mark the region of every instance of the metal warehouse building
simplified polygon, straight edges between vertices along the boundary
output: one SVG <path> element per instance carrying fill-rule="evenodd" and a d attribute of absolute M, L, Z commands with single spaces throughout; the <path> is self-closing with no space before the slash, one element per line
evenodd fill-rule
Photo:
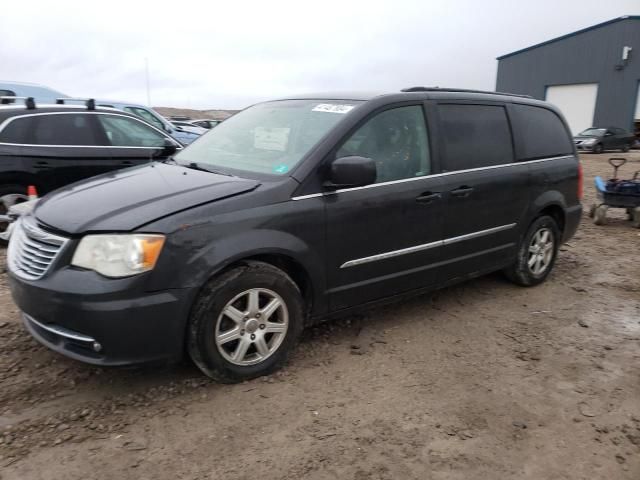
<path fill-rule="evenodd" d="M 611 127 L 621 127 L 639 133 L 640 127 L 640 16 L 624 16 L 511 53 L 498 57 L 497 91 L 525 94 L 554 103 L 562 110 L 574 134 L 590 126 Z"/>

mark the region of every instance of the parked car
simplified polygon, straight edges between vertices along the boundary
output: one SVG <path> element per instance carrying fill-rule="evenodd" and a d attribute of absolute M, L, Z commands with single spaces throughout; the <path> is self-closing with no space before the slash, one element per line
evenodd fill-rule
<path fill-rule="evenodd" d="M 112 109 L 65 105 L 28 108 L 22 105 L 0 106 L 0 242 L 7 242 L 9 219 L 5 217 L 12 205 L 27 200 L 27 187 L 33 184 L 41 195 L 79 180 L 121 168 L 148 163 L 155 159 L 164 159 L 183 147 L 164 132 L 151 126 L 134 115 Z M 75 208 L 66 213 L 71 215 Z"/>
<path fill-rule="evenodd" d="M 107 100 L 95 100 L 99 107 L 113 108 L 133 114 L 141 118 L 155 127 L 164 131 L 184 145 L 188 144 L 197 138 L 202 132 L 198 133 L 194 130 L 187 130 L 173 125 L 152 109 L 143 105 L 134 104 L 129 102 L 123 102 Z M 70 104 L 78 104 L 78 100 L 84 103 L 85 99 L 75 99 L 65 94 L 41 85 L 21 82 L 8 82 L 0 81 L 0 96 L 32 97 L 38 105 L 63 103 Z"/>
<path fill-rule="evenodd" d="M 68 98 L 68 96 L 60 92 L 45 86 L 33 83 L 20 82 L 0 81 L 0 97 L 6 96 L 11 97 L 32 97 L 37 104 L 55 104 L 57 98 Z"/>
<path fill-rule="evenodd" d="M 601 153 L 607 150 L 619 149 L 624 152 L 628 151 L 634 143 L 635 139 L 634 135 L 621 128 L 613 127 L 591 127 L 581 132 L 574 138 L 574 142 L 578 150 L 587 150 L 596 153 Z"/>
<path fill-rule="evenodd" d="M 305 96 L 257 104 L 233 116 L 175 156 L 172 163 L 153 163 L 76 183 L 40 200 L 31 214 L 20 219 L 8 250 L 9 285 L 27 328 L 43 345 L 73 358 L 100 365 L 118 365 L 181 357 L 185 349 L 204 374 L 224 382 L 234 382 L 275 371 L 294 347 L 304 327 L 322 319 L 448 285 L 500 269 L 519 286 L 534 286 L 544 281 L 552 270 L 560 245 L 574 235 L 581 217 L 581 170 L 566 122 L 557 108 L 547 103 L 519 96 L 443 89 L 416 88 L 384 95 Z"/>
<path fill-rule="evenodd" d="M 222 121 L 220 120 L 204 119 L 201 119 L 197 120 L 190 120 L 189 122 L 195 125 L 206 129 L 210 129 L 215 127 Z"/>
<path fill-rule="evenodd" d="M 192 131 L 187 131 L 181 127 L 173 125 L 167 120 L 150 107 L 126 102 L 118 102 L 107 100 L 96 100 L 96 104 L 101 107 L 114 108 L 134 115 L 144 120 L 156 128 L 162 130 L 170 135 L 184 145 L 188 145 L 201 135 Z"/>
<path fill-rule="evenodd" d="M 171 124 L 176 127 L 181 128 L 183 131 L 190 132 L 197 134 L 198 136 L 203 134 L 207 132 L 207 129 L 195 125 L 188 122 L 183 121 L 171 120 Z"/>

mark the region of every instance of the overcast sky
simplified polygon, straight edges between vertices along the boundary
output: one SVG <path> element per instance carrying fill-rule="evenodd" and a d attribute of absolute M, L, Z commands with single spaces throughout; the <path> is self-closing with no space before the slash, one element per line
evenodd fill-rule
<path fill-rule="evenodd" d="M 640 14 L 639 1 L 609 0 L 460 1 L 396 0 L 383 2 L 342 0 L 250 1 L 236 0 L 142 1 L 138 0 L 78 1 L 23 0 L 13 5 L 11 14 L 0 14 L 0 79 L 41 83 L 73 96 L 121 99 L 146 104 L 145 58 L 149 63 L 151 105 L 196 108 L 240 108 L 257 101 L 294 93 L 328 91 L 387 91 L 417 85 L 494 89 L 497 63 L 494 57 L 622 15 Z"/>

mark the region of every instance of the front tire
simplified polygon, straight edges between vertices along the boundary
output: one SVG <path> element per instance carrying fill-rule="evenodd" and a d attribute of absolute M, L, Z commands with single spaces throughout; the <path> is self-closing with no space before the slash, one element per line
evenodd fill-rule
<path fill-rule="evenodd" d="M 188 351 L 195 364 L 210 378 L 223 383 L 234 383 L 269 374 L 281 367 L 290 352 L 296 345 L 304 324 L 304 302 L 297 286 L 285 272 L 271 265 L 261 262 L 249 261 L 224 273 L 210 281 L 204 288 L 196 302 L 190 318 L 188 337 Z"/>
<path fill-rule="evenodd" d="M 517 258 L 513 265 L 505 269 L 506 276 L 513 282 L 521 286 L 535 286 L 545 281 L 554 266 L 561 237 L 560 231 L 556 222 L 552 217 L 544 215 L 534 220 L 524 236 L 518 248 Z"/>

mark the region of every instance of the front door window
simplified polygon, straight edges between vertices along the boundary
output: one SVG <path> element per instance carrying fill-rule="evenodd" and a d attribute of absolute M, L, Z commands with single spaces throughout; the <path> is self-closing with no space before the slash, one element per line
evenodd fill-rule
<path fill-rule="evenodd" d="M 422 107 L 417 105 L 390 109 L 378 114 L 370 119 L 346 140 L 338 150 L 336 157 L 359 156 L 370 158 L 376 162 L 377 168 L 377 183 L 392 181 L 431 174 L 431 167 L 428 138 Z"/>

